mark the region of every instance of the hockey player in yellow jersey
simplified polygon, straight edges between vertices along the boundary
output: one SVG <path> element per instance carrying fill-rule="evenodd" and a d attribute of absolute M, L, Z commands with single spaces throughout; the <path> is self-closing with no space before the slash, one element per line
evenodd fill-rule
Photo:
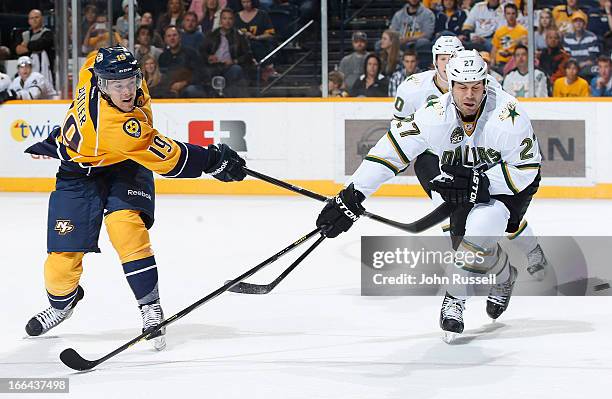
<path fill-rule="evenodd" d="M 60 158 L 61 164 L 57 174 L 56 187 L 49 200 L 47 247 L 48 256 L 44 266 L 45 287 L 51 306 L 33 317 L 26 326 L 26 331 L 31 337 L 43 334 L 71 316 L 75 306 L 85 295 L 80 283 L 84 253 L 99 252 L 98 239 L 103 219 L 114 248 L 118 254 L 127 279 L 139 305 L 143 321 L 143 331 L 153 328 L 164 320 L 159 298 L 157 268 L 147 230 L 153 225 L 155 193 L 152 171 L 170 178 L 195 178 L 206 172 L 219 180 L 227 182 L 244 180 L 245 161 L 226 145 L 202 147 L 173 140 L 160 133 L 154 128 L 150 97 L 137 62 L 132 54 L 123 47 L 103 48 L 88 58 L 80 71 L 75 96 L 61 127 L 53 131 L 47 139 L 28 148 L 26 152 Z M 154 347 L 159 350 L 165 347 L 165 331 L 161 330 L 154 338 Z"/>

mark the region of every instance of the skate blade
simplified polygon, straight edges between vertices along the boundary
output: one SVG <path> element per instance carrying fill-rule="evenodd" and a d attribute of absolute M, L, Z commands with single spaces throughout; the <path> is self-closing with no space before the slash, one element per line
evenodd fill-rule
<path fill-rule="evenodd" d="M 460 335 L 459 333 L 447 331 L 444 331 L 443 340 L 444 342 L 448 344 L 452 344 Z"/>
<path fill-rule="evenodd" d="M 160 336 L 153 339 L 153 346 L 155 350 L 160 351 L 164 350 L 166 347 L 166 343 L 165 336 Z"/>

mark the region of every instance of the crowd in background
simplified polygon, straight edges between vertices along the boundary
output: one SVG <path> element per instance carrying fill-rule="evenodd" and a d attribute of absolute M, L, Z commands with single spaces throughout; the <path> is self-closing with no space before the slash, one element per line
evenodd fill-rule
<path fill-rule="evenodd" d="M 535 59 L 534 94 L 529 93 L 528 70 L 527 28 L 528 18 L 525 0 L 487 0 L 473 4 L 469 1 L 449 0 L 406 0 L 405 6 L 394 13 L 388 30 L 385 30 L 370 53 L 367 48 L 368 39 L 365 32 L 355 32 L 352 37 L 353 52 L 342 59 L 337 69 L 345 80 L 342 86 L 350 96 L 395 96 L 398 84 L 407 76 L 432 67 L 431 48 L 433 42 L 441 35 L 453 35 L 458 37 L 466 48 L 478 50 L 488 64 L 492 75 L 514 96 L 559 97 L 612 96 L 612 88 L 610 52 L 612 48 L 612 0 L 602 0 L 581 4 L 581 0 L 568 0 L 551 8 L 536 8 L 534 13 Z"/>
<path fill-rule="evenodd" d="M 527 34 L 528 14 L 525 0 L 487 0 L 475 3 L 469 0 L 407 0 L 403 8 L 389 11 L 389 26 L 371 47 L 365 31 L 354 31 L 351 38 L 352 52 L 343 58 L 329 75 L 329 90 L 331 96 L 376 97 L 394 96 L 400 83 L 410 75 L 432 68 L 431 44 L 441 35 L 456 35 L 466 48 L 478 50 L 489 65 L 491 74 L 502 84 L 505 90 L 518 97 L 549 97 L 612 96 L 611 60 L 612 40 L 612 0 L 549 0 L 541 8 L 536 0 L 533 18 L 535 29 L 535 92 L 529 94 Z M 255 75 L 255 64 L 269 53 L 277 42 L 292 33 L 290 26 L 274 26 L 269 14 L 281 10 L 296 21 L 303 21 L 318 13 L 316 0 L 184 0 L 150 1 L 135 1 L 135 55 L 141 64 L 146 81 L 153 97 L 209 97 L 219 95 L 241 97 L 249 95 L 248 87 L 258 78 L 265 82 L 278 75 L 271 60 L 261 67 L 260 77 Z M 28 15 L 29 29 L 25 30 L 8 46 L 0 46 L 0 59 L 24 57 L 17 66 L 39 74 L 54 86 L 54 32 L 43 24 L 43 11 L 34 8 Z M 96 52 L 100 47 L 119 44 L 127 46 L 129 27 L 127 0 L 121 1 L 121 14 L 116 17 L 109 31 L 108 14 L 101 6 L 105 1 L 91 0 L 82 2 L 79 50 L 84 57 Z M 55 91 L 49 90 L 44 96 L 53 96 Z"/>

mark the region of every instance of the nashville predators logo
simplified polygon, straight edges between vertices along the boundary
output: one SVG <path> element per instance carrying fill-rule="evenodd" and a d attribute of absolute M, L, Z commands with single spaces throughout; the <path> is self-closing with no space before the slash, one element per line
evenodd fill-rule
<path fill-rule="evenodd" d="M 123 125 L 123 129 L 125 133 L 132 137 L 137 138 L 141 137 L 141 127 L 139 121 L 135 118 L 130 118 L 130 119 L 126 121 Z"/>
<path fill-rule="evenodd" d="M 73 231 L 75 227 L 76 226 L 72 225 L 70 220 L 56 220 L 56 224 L 54 230 L 58 232 L 62 236 L 67 234 Z"/>

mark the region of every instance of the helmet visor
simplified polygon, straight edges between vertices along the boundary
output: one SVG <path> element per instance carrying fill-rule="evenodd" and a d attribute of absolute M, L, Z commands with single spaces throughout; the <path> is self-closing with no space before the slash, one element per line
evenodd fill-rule
<path fill-rule="evenodd" d="M 118 80 L 114 80 L 98 77 L 98 85 L 101 91 L 107 95 L 116 94 L 120 94 L 126 91 L 132 93 L 136 92 L 137 89 L 141 88 L 142 82 L 142 74 L 138 72 L 138 74 L 129 78 Z"/>

